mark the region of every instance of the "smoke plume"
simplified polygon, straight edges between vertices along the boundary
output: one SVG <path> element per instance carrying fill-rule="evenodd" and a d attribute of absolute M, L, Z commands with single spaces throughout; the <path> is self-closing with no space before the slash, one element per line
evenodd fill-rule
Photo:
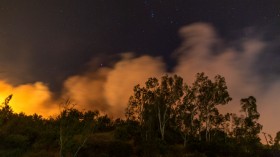
<path fill-rule="evenodd" d="M 159 77 L 164 74 L 164 64 L 160 58 L 156 58 L 149 56 L 133 57 L 133 53 L 127 53 L 123 55 L 122 60 L 118 62 L 111 68 L 101 68 L 96 72 L 88 72 L 83 75 L 79 76 L 73 76 L 65 81 L 65 94 L 79 104 L 87 104 L 86 109 L 97 109 L 105 112 L 110 114 L 114 117 L 123 117 L 125 108 L 127 105 L 129 97 L 133 94 L 133 87 L 138 84 L 143 84 L 149 77 L 154 76 Z"/>
<path fill-rule="evenodd" d="M 277 103 L 279 99 L 277 94 L 280 93 L 280 82 L 264 82 L 262 76 L 257 72 L 256 65 L 260 56 L 264 53 L 264 48 L 270 45 L 259 38 L 253 38 L 247 37 L 231 43 L 227 43 L 218 36 L 214 28 L 210 24 L 200 23 L 196 23 L 179 29 L 179 34 L 182 39 L 182 44 L 173 54 L 177 60 L 177 64 L 174 68 L 172 73 L 182 76 L 189 85 L 194 81 L 196 72 L 204 72 L 211 78 L 218 74 L 224 76 L 226 80 L 230 94 L 233 98 L 233 102 L 220 109 L 225 112 L 233 112 L 238 113 L 240 109 L 240 99 L 250 96 L 256 96 L 258 108 L 261 115 L 260 122 L 265 125 L 263 131 L 274 134 L 280 128 L 276 125 L 278 118 L 276 112 L 280 110 L 280 106 Z M 109 113 L 116 117 L 122 117 L 130 95 L 132 94 L 133 86 L 144 83 L 150 77 L 159 77 L 166 73 L 165 64 L 162 59 L 146 55 L 138 57 L 134 57 L 131 53 L 123 54 L 123 58 L 112 67 L 105 70 L 102 68 L 96 72 L 88 72 L 83 75 L 70 77 L 65 84 L 65 90 L 68 95 L 73 98 L 79 103 L 89 104 L 88 101 L 93 102 L 87 108 L 93 108 L 100 109 Z M 95 77 L 100 75 L 103 77 Z"/>
<path fill-rule="evenodd" d="M 280 111 L 279 98 L 278 93 L 280 93 L 280 81 L 272 82 L 264 82 L 264 76 L 257 72 L 256 66 L 260 57 L 264 53 L 264 49 L 270 45 L 259 38 L 246 38 L 233 42 L 236 44 L 224 44 L 223 40 L 218 37 L 214 29 L 211 25 L 203 23 L 197 23 L 189 26 L 186 26 L 180 29 L 179 33 L 183 40 L 182 44 L 176 52 L 178 61 L 178 64 L 175 68 L 174 72 L 183 77 L 186 82 L 190 83 L 194 81 L 194 77 L 197 72 L 204 72 L 211 78 L 218 74 L 225 77 L 229 92 L 233 99 L 231 103 L 221 109 L 227 112 L 231 112 L 238 113 L 240 109 L 240 99 L 250 96 L 255 96 L 257 100 L 258 109 L 261 115 L 260 119 L 260 123 L 264 125 L 263 131 L 271 133 L 273 135 L 280 130 L 279 126 L 275 125 L 280 117 L 275 112 Z"/>
<path fill-rule="evenodd" d="M 269 82 L 265 82 L 264 76 L 256 69 L 262 54 L 263 56 L 265 48 L 272 46 L 270 42 L 265 42 L 259 37 L 246 37 L 236 41 L 228 42 L 219 37 L 214 28 L 210 24 L 202 23 L 196 23 L 183 27 L 179 30 L 179 34 L 182 39 L 182 45 L 171 54 L 176 58 L 177 64 L 173 69 L 172 74 L 177 74 L 183 77 L 185 82 L 190 84 L 194 81 L 196 72 L 204 72 L 211 78 L 218 74 L 224 76 L 231 96 L 234 100 L 228 105 L 221 107 L 222 111 L 239 113 L 240 107 L 239 100 L 252 95 L 256 97 L 259 111 L 261 115 L 260 121 L 264 126 L 263 131 L 273 134 L 280 129 L 278 125 L 280 106 L 278 103 L 280 99 L 278 95 L 280 92 L 280 81 Z M 129 97 L 133 92 L 133 87 L 138 84 L 142 84 L 150 77 L 160 77 L 166 73 L 166 64 L 160 56 L 156 57 L 147 55 L 139 56 L 134 56 L 133 53 L 123 53 L 121 59 L 115 63 L 112 67 L 105 67 L 101 66 L 97 71 L 96 68 L 88 68 L 96 70 L 89 70 L 81 74 L 74 75 L 69 77 L 64 81 L 62 94 L 60 99 L 67 97 L 73 100 L 79 109 L 96 110 L 106 113 L 115 118 L 124 116 L 124 110 L 127 105 Z M 25 84 L 17 86 L 13 86 L 3 81 L 0 81 L 1 101 L 7 96 L 14 93 L 14 97 L 11 102 L 13 109 L 17 112 L 24 112 L 28 114 L 37 113 L 46 116 L 52 115 L 59 112 L 57 102 L 59 101 L 54 100 L 48 86 L 43 83 L 39 82 L 32 84 Z"/>

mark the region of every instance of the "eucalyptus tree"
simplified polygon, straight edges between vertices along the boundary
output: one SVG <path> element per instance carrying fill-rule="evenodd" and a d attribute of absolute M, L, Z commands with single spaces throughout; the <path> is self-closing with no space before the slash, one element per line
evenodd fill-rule
<path fill-rule="evenodd" d="M 243 123 L 243 118 L 238 116 L 234 113 L 226 113 L 224 116 L 224 121 L 222 125 L 223 129 L 227 135 L 228 137 L 232 138 L 236 138 L 238 136 Z"/>
<path fill-rule="evenodd" d="M 184 93 L 181 104 L 176 106 L 176 114 L 175 116 L 176 128 L 178 128 L 181 134 L 184 141 L 184 146 L 186 146 L 187 141 L 187 137 L 194 138 L 196 137 L 197 133 L 197 128 L 198 120 L 197 116 L 198 112 L 198 109 L 195 102 L 195 97 L 194 92 L 192 89 L 192 87 L 185 84 L 183 90 Z"/>
<path fill-rule="evenodd" d="M 259 111 L 258 113 L 257 108 L 256 99 L 252 96 L 247 97 L 249 98 L 244 98 L 240 100 L 241 109 L 240 111 L 242 115 L 241 115 L 240 119 L 241 123 L 241 127 L 237 129 L 237 133 L 236 137 L 237 141 L 244 150 L 247 153 L 252 154 L 256 153 L 256 148 L 260 146 L 261 145 L 259 136 L 258 135 L 262 129 L 262 125 L 258 122 L 258 120 L 260 116 Z"/>
<path fill-rule="evenodd" d="M 224 127 L 224 123 L 226 122 L 226 119 L 224 115 L 219 113 L 218 108 L 215 112 L 214 110 L 214 114 L 210 116 L 210 121 L 211 121 L 213 125 L 209 128 L 213 130 L 212 132 L 215 137 L 217 133 L 218 132 L 223 132 L 225 134 L 227 133 Z"/>
<path fill-rule="evenodd" d="M 150 78 L 145 82 L 145 87 L 141 87 L 138 85 L 134 87 L 134 94 L 130 98 L 126 113 L 127 119 L 133 119 L 139 121 L 140 125 L 145 127 L 147 129 L 152 130 L 153 125 L 157 125 L 159 131 L 161 136 L 161 140 L 164 140 L 166 127 L 171 117 L 174 116 L 176 106 L 180 104 L 180 100 L 183 94 L 183 79 L 175 74 L 172 78 L 166 75 L 159 80 L 156 78 Z"/>
<path fill-rule="evenodd" d="M 258 136 L 257 136 L 260 132 L 262 128 L 262 125 L 257 122 L 260 116 L 259 112 L 257 111 L 257 107 L 256 100 L 253 96 L 249 96 L 248 98 L 241 99 L 240 104 L 241 102 L 241 111 L 244 115 L 245 113 L 244 124 L 245 134 L 246 138 L 258 138 Z"/>
<path fill-rule="evenodd" d="M 126 117 L 128 121 L 135 121 L 139 123 L 141 130 L 142 135 L 146 142 L 147 141 L 154 137 L 152 135 L 155 129 L 154 126 L 155 120 L 154 115 L 156 114 L 155 112 L 155 108 L 152 103 L 150 99 L 152 99 L 154 95 L 151 95 L 151 92 L 148 92 L 147 88 L 143 87 L 142 88 L 139 84 L 134 87 L 134 94 L 129 99 L 128 107 L 126 109 Z M 157 79 L 153 80 L 157 82 Z"/>
<path fill-rule="evenodd" d="M 214 124 L 214 121 L 211 121 L 211 116 L 212 118 L 218 115 L 218 111 L 216 107 L 219 105 L 224 105 L 233 99 L 229 96 L 226 85 L 225 78 L 219 75 L 216 75 L 213 81 L 207 77 L 204 73 L 199 73 L 196 75 L 196 79 L 192 86 L 192 88 L 195 97 L 194 102 L 197 105 L 199 114 L 199 119 L 200 125 L 199 129 L 201 133 L 201 129 L 204 125 L 205 129 L 205 138 L 208 143 L 210 140 L 210 136 L 209 131 L 210 133 L 211 128 Z"/>

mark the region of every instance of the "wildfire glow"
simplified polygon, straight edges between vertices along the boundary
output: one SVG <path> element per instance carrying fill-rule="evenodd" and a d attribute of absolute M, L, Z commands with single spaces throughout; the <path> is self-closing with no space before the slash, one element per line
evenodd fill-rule
<path fill-rule="evenodd" d="M 4 81 L 0 81 L 0 102 L 4 102 L 5 98 L 11 94 L 13 94 L 13 97 L 9 104 L 12 108 L 14 112 L 18 113 L 23 112 L 28 115 L 30 115 L 36 113 L 43 116 L 44 117 L 48 117 L 57 114 L 59 110 L 58 106 L 53 104 L 55 103 L 52 100 L 52 95 L 47 86 L 41 82 L 37 82 L 33 84 L 26 84 L 18 86 L 14 86 Z"/>

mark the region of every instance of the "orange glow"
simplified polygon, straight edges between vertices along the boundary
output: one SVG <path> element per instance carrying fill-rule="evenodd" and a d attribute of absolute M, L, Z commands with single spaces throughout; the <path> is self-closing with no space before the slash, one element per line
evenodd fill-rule
<path fill-rule="evenodd" d="M 9 104 L 12 108 L 14 112 L 18 113 L 23 112 L 28 115 L 32 115 L 32 114 L 36 113 L 45 117 L 53 116 L 59 112 L 59 108 L 58 105 L 53 105 L 55 104 L 52 100 L 52 95 L 47 86 L 41 82 L 37 82 L 33 84 L 26 84 L 18 86 L 14 86 L 0 80 L 0 102 L 2 103 L 8 95 L 13 94 L 13 97 Z"/>

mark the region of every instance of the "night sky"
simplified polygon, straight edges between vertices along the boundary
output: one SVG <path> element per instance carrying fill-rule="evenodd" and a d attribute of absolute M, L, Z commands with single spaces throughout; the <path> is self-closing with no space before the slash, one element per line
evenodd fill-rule
<path fill-rule="evenodd" d="M 120 112 L 123 107 L 119 107 L 112 95 L 116 93 L 131 93 L 133 85 L 137 85 L 137 80 L 144 82 L 148 76 L 160 76 L 165 73 L 177 73 L 184 77 L 187 81 L 194 77 L 194 73 L 203 71 L 210 76 L 220 74 L 224 76 L 232 89 L 233 97 L 238 108 L 240 97 L 255 96 L 259 102 L 262 120 L 266 130 L 273 133 L 280 128 L 269 122 L 280 110 L 280 101 L 279 97 L 280 85 L 280 0 L 192 0 L 62 0 L 0 0 L 0 78 L 3 84 L 2 91 L 13 92 L 16 100 L 17 93 L 39 90 L 43 90 L 47 95 L 41 102 L 52 102 L 66 95 L 71 97 L 77 102 L 106 111 L 111 107 Z M 110 85 L 126 86 L 118 81 L 117 77 L 121 77 L 127 83 L 134 83 L 119 91 Z M 118 95 L 117 98 L 124 99 L 120 103 L 126 102 L 127 95 Z M 47 110 L 52 108 L 51 105 L 43 105 L 46 109 L 39 112 L 43 114 Z M 99 91 L 104 93 L 93 97 L 88 93 L 95 93 Z M 27 111 L 29 106 L 27 104 L 23 110 Z M 84 101 L 79 101 L 79 97 L 83 97 Z"/>

